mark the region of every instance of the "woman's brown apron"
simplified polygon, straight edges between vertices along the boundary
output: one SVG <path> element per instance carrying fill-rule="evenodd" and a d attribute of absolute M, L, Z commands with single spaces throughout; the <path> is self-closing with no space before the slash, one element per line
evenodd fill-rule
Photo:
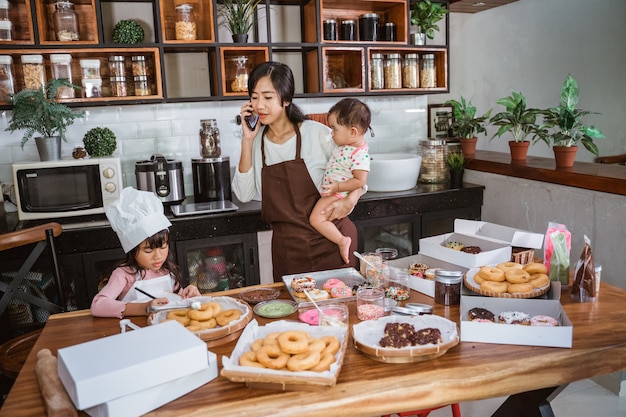
<path fill-rule="evenodd" d="M 351 266 L 356 267 L 356 258 L 351 255 L 351 264 L 345 264 L 340 255 L 338 247 L 315 230 L 309 223 L 309 216 L 320 195 L 311 178 L 304 161 L 301 157 L 301 136 L 298 125 L 294 125 L 297 139 L 295 159 L 272 165 L 265 165 L 264 139 L 260 142 L 263 162 L 262 175 L 262 218 L 271 225 L 273 233 L 272 242 L 272 257 L 274 281 L 280 282 L 285 275 L 341 268 Z M 352 238 L 350 253 L 357 249 L 357 231 L 355 225 L 346 217 L 334 222 L 343 234 Z M 268 128 L 266 126 L 263 134 L 264 138 Z"/>

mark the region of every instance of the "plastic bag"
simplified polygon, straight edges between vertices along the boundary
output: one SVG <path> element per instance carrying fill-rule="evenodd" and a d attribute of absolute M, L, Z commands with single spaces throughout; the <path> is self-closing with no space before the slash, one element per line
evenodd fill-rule
<path fill-rule="evenodd" d="M 596 278 L 594 261 L 589 238 L 585 234 L 584 238 L 585 242 L 585 246 L 577 263 L 575 271 L 574 280 L 571 293 L 572 300 L 579 302 L 593 301 L 596 296 Z"/>
<path fill-rule="evenodd" d="M 570 261 L 571 239 L 571 234 L 564 225 L 556 223 L 550 222 L 546 232 L 544 246 L 544 262 L 548 269 L 548 273 L 551 281 L 560 281 L 563 286 L 569 285 L 569 271 Z"/>

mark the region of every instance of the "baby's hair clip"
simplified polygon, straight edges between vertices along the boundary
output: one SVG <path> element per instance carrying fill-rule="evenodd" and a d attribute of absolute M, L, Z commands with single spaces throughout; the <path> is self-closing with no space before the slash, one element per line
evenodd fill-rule
<path fill-rule="evenodd" d="M 375 137 L 375 134 L 372 127 L 370 126 L 369 125 L 369 129 L 370 131 L 371 137 Z"/>

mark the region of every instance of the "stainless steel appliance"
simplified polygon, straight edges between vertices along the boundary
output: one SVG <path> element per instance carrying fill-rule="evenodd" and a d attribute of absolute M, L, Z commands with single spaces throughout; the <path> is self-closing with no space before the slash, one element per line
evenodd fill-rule
<path fill-rule="evenodd" d="M 217 158 L 204 158 L 192 159 L 192 171 L 194 191 L 194 199 L 196 203 L 214 201 L 231 200 L 230 170 L 229 157 L 219 157 Z"/>
<path fill-rule="evenodd" d="M 137 183 L 137 188 L 144 191 L 152 191 L 163 203 L 172 204 L 177 204 L 182 202 L 185 198 L 182 162 L 177 160 L 165 158 L 163 155 L 157 154 L 152 156 L 150 160 L 139 161 L 135 163 L 135 172 Z"/>

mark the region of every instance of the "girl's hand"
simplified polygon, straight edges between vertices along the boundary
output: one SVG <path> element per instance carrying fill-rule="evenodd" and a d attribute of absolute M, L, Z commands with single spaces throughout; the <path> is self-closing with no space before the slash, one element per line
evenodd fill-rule
<path fill-rule="evenodd" d="M 331 181 L 330 184 L 324 185 L 321 186 L 322 192 L 321 190 L 321 195 L 325 197 L 333 195 L 337 193 L 339 188 L 338 183 L 339 182 Z"/>
<path fill-rule="evenodd" d="M 180 291 L 179 294 L 183 299 L 199 296 L 201 296 L 201 294 L 197 287 L 193 285 L 190 285 Z"/>

